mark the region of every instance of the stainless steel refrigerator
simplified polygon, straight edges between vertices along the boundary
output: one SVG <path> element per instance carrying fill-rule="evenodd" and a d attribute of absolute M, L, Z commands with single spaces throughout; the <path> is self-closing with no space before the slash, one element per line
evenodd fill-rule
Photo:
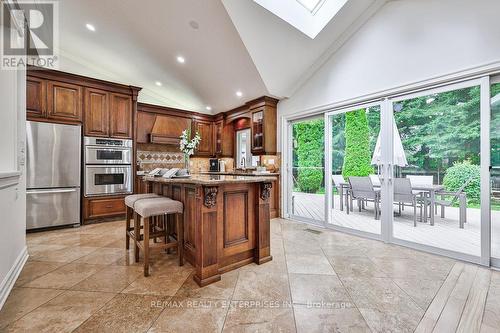
<path fill-rule="evenodd" d="M 81 126 L 55 124 L 27 121 L 27 190 L 26 194 L 27 218 L 27 230 L 56 226 L 80 224 L 80 191 L 81 159 Z"/>

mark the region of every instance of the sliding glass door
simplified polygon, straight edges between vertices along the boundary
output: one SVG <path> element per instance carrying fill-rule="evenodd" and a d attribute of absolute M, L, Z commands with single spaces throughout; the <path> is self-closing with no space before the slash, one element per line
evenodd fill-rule
<path fill-rule="evenodd" d="M 289 123 L 289 143 L 288 180 L 289 188 L 288 199 L 289 215 L 293 218 L 318 224 L 323 224 L 325 220 L 325 194 L 324 171 L 324 119 L 320 117 L 316 118 L 297 121 Z"/>
<path fill-rule="evenodd" d="M 288 211 L 290 217 L 365 236 L 486 265 L 500 265 L 500 80 L 481 78 L 393 96 L 382 100 L 326 112 L 322 117 L 289 122 L 288 177 L 289 188 Z"/>
<path fill-rule="evenodd" d="M 326 177 L 327 189 L 330 197 L 327 202 L 327 211 L 329 212 L 328 225 L 339 229 L 378 237 L 381 233 L 380 180 L 381 162 L 380 147 L 381 107 L 378 102 L 358 106 L 329 113 L 324 117 L 327 124 L 328 146 L 325 154 L 328 158 Z"/>
<path fill-rule="evenodd" d="M 492 81 L 491 88 L 491 126 L 490 124 L 491 160 L 490 169 L 491 199 L 490 203 L 491 207 L 491 253 L 492 261 L 495 266 L 500 267 L 500 77 L 498 77 Z"/>
<path fill-rule="evenodd" d="M 393 221 L 393 237 L 397 239 L 432 248 L 439 252 L 459 255 L 466 259 L 477 261 L 481 254 L 481 157 L 480 153 L 481 143 L 481 90 L 479 81 L 473 81 L 405 96 L 392 100 L 394 124 L 393 135 L 393 203 L 392 207 Z"/>

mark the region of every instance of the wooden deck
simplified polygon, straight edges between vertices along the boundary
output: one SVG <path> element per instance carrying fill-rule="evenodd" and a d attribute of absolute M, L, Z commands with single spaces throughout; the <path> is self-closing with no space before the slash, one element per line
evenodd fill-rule
<path fill-rule="evenodd" d="M 435 217 L 435 225 L 431 227 L 429 223 L 418 222 L 417 227 L 413 227 L 413 208 L 407 206 L 400 216 L 395 216 L 393 229 L 395 238 L 476 256 L 480 256 L 480 209 L 467 208 L 467 222 L 463 230 L 459 228 L 458 217 L 458 208 L 447 207 L 445 218 L 441 218 L 439 212 Z M 335 194 L 334 208 L 332 210 L 332 223 L 336 225 L 377 234 L 381 233 L 381 221 L 374 218 L 373 204 L 369 203 L 365 210 L 359 213 L 357 205 L 349 215 L 340 210 L 339 199 Z M 325 211 L 324 206 L 325 195 L 294 192 L 293 215 L 319 221 L 325 221 Z M 492 210 L 492 256 L 500 259 L 500 212 Z M 397 212 L 397 206 L 394 206 L 394 211 Z"/>

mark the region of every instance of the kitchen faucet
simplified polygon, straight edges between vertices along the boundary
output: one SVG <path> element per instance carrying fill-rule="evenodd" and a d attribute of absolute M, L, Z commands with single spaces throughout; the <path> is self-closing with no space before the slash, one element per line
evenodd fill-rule
<path fill-rule="evenodd" d="M 241 165 L 242 170 L 245 170 L 246 168 L 246 158 L 243 156 L 241 159 L 240 163 Z"/>

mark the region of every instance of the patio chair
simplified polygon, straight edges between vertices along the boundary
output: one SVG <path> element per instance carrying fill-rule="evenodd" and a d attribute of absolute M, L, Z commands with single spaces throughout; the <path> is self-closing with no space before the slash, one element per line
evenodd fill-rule
<path fill-rule="evenodd" d="M 364 201 L 370 201 L 374 202 L 375 214 L 375 219 L 379 219 L 380 215 L 380 210 L 379 206 L 380 202 L 380 190 L 375 189 L 371 180 L 369 177 L 359 177 L 351 176 L 349 178 L 350 190 L 349 190 L 351 198 L 357 200 L 362 203 Z M 362 209 L 362 204 L 358 204 L 360 213 Z M 349 207 L 347 207 L 347 211 L 349 214 Z M 352 207 L 352 200 L 351 205 Z"/>
<path fill-rule="evenodd" d="M 413 217 L 414 227 L 418 226 L 417 225 L 417 204 L 419 203 L 418 196 L 420 194 L 413 193 L 412 189 L 412 185 L 410 179 L 406 178 L 394 178 L 394 201 L 398 203 L 399 210 L 399 214 L 401 214 L 401 205 L 410 204 L 413 208 L 414 212 L 413 213 Z M 422 205 L 420 205 L 420 218 L 422 218 Z"/>
<path fill-rule="evenodd" d="M 464 191 L 465 187 L 471 182 L 473 177 L 471 177 L 455 192 L 440 191 L 436 194 L 441 197 L 441 199 L 435 198 L 435 208 L 437 212 L 437 206 L 441 206 L 441 218 L 445 218 L 445 207 L 452 207 L 458 200 L 459 204 L 459 226 L 462 230 L 466 221 L 466 213 L 467 205 L 466 194 Z M 446 196 L 451 196 L 451 200 L 446 200 Z M 430 202 L 426 201 L 427 206 Z"/>
<path fill-rule="evenodd" d="M 371 180 L 373 185 L 376 186 L 381 186 L 380 176 L 378 175 L 373 174 L 369 175 L 369 176 Z"/>
<path fill-rule="evenodd" d="M 347 195 L 347 189 L 341 185 L 346 183 L 346 182 L 342 175 L 332 175 L 332 179 L 333 185 L 337 190 L 339 194 L 340 198 L 340 209 L 342 212 L 343 208 L 343 199 L 344 195 Z M 332 208 L 334 208 L 334 204 L 335 200 L 334 196 L 332 194 Z"/>

